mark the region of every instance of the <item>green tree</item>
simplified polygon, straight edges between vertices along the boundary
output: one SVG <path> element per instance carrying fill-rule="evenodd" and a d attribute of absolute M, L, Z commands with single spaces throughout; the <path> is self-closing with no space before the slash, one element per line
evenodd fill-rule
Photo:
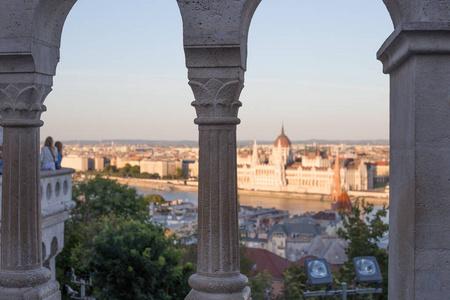
<path fill-rule="evenodd" d="M 76 203 L 76 207 L 70 212 L 70 217 L 65 223 L 65 244 L 63 250 L 56 258 L 56 272 L 58 280 L 62 286 L 65 284 L 70 284 L 70 279 L 64 278 L 64 270 L 69 267 L 74 268 L 76 274 L 90 270 L 89 261 L 93 250 L 92 241 L 97 234 L 103 230 L 104 224 L 102 217 L 110 218 L 118 216 L 121 217 L 127 217 L 144 222 L 149 220 L 149 202 L 137 193 L 135 189 L 119 184 L 115 181 L 98 177 L 78 183 L 73 185 L 72 192 L 72 198 Z"/>
<path fill-rule="evenodd" d="M 184 173 L 183 169 L 181 168 L 177 168 L 176 171 L 176 178 L 179 179 L 186 179 L 187 177 Z"/>
<path fill-rule="evenodd" d="M 98 295 L 99 299 L 117 300 L 138 299 L 146 300 L 155 299 L 184 299 L 190 289 L 187 280 L 193 270 L 193 264 L 189 263 L 183 266 L 179 264 L 184 251 L 173 247 L 173 239 L 165 237 L 165 230 L 150 223 L 144 223 L 134 220 L 121 218 L 112 223 L 107 223 L 104 230 L 95 237 L 93 245 L 94 249 L 91 262 L 94 271 L 93 275 L 95 284 L 102 288 Z"/>
<path fill-rule="evenodd" d="M 132 166 L 129 171 L 129 175 L 132 177 L 139 177 L 140 173 L 140 166 L 134 165 L 136 166 Z"/>
<path fill-rule="evenodd" d="M 118 172 L 117 167 L 115 166 L 113 166 L 109 164 L 105 164 L 103 172 L 109 174 L 110 174 Z"/>
<path fill-rule="evenodd" d="M 93 179 L 85 181 L 73 186 L 72 197 L 77 205 L 74 211 L 72 211 L 72 216 L 70 221 L 76 223 L 81 221 L 84 222 L 94 220 L 100 216 L 107 216 L 114 215 L 118 217 L 123 216 L 128 216 L 134 219 L 139 219 L 144 221 L 149 219 L 149 201 L 137 193 L 136 189 L 123 185 L 119 184 L 115 181 L 103 178 L 97 176 Z"/>
<path fill-rule="evenodd" d="M 155 230 L 154 235 L 159 235 L 158 242 L 162 240 L 162 245 L 173 245 L 173 240 L 166 238 L 164 230 L 158 226 L 150 224 L 149 209 L 150 200 L 139 195 L 136 190 L 107 179 L 97 177 L 91 180 L 79 183 L 73 187 L 72 197 L 77 204 L 76 208 L 72 210 L 70 218 L 65 223 L 65 245 L 63 251 L 56 258 L 57 278 L 61 285 L 70 284 L 70 279 L 63 277 L 63 269 L 73 267 L 77 275 L 84 271 L 92 271 L 93 265 L 92 257 L 99 259 L 94 241 L 106 231 L 116 230 L 117 234 L 125 233 L 117 229 L 119 225 L 130 229 L 139 228 L 138 224 L 142 225 L 140 232 L 135 239 L 137 242 L 142 232 L 149 233 L 150 230 Z M 192 268 L 192 264 L 181 264 L 179 257 L 184 250 L 176 250 L 180 252 L 167 252 L 171 255 L 171 262 L 178 258 L 177 272 L 173 271 L 173 282 L 178 282 L 179 287 L 188 282 L 184 279 L 183 283 L 179 282 L 181 277 Z M 122 250 L 128 253 L 135 253 L 136 245 L 130 242 L 128 246 L 123 244 Z M 99 292 L 103 293 L 106 288 L 111 288 L 111 285 L 105 286 L 97 284 L 96 287 Z M 145 281 L 145 278 L 138 278 L 140 271 L 123 275 L 133 275 L 136 280 Z M 121 259 L 128 259 L 124 253 L 123 257 L 117 257 L 116 264 L 121 265 L 125 264 Z M 117 239 L 124 239 L 133 240 L 133 232 L 128 238 L 116 236 Z M 175 296 L 171 298 L 159 298 L 162 299 L 177 299 L 182 297 Z M 141 253 L 135 255 L 147 255 L 145 251 Z M 136 297 L 135 299 L 153 299 Z M 154 255 L 147 259 L 155 259 Z M 161 277 L 160 280 L 167 279 L 167 277 Z M 159 263 L 155 260 L 154 264 Z"/>
<path fill-rule="evenodd" d="M 249 277 L 249 285 L 251 289 L 252 300 L 253 299 L 273 299 L 274 294 L 273 296 L 272 291 L 273 291 L 272 282 L 272 277 L 266 269 L 262 273 L 260 272 L 254 276 Z"/>
<path fill-rule="evenodd" d="M 294 263 L 290 263 L 292 264 L 284 271 L 282 280 L 283 288 L 281 293 L 277 299 L 284 300 L 293 300 L 304 299 L 302 292 L 306 290 L 306 275 L 304 267 L 298 265 Z"/>
<path fill-rule="evenodd" d="M 349 283 L 354 282 L 355 277 L 353 263 L 353 258 L 360 256 L 374 256 L 377 260 L 380 267 L 383 278 L 383 282 L 382 286 L 383 290 L 383 294 L 373 295 L 378 299 L 387 299 L 388 277 L 388 252 L 384 249 L 380 249 L 377 244 L 389 228 L 388 224 L 384 223 L 382 218 L 387 216 L 387 207 L 383 204 L 383 208 L 374 212 L 374 205 L 361 200 L 357 200 L 352 209 L 351 214 L 343 217 L 343 227 L 338 230 L 339 237 L 349 242 L 346 252 L 348 259 L 340 269 L 338 277 L 339 281 Z M 355 295 L 353 299 L 366 299 Z"/>
<path fill-rule="evenodd" d="M 124 177 L 126 177 L 130 175 L 131 165 L 127 163 L 126 165 L 118 170 L 119 176 Z"/>
<path fill-rule="evenodd" d="M 149 202 L 152 202 L 156 204 L 162 204 L 166 203 L 166 201 L 161 195 L 157 194 L 149 194 L 143 197 Z"/>

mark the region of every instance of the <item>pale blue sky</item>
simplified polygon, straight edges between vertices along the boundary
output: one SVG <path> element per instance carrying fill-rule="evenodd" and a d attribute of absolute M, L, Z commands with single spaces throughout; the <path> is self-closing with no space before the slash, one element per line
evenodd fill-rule
<path fill-rule="evenodd" d="M 245 85 L 240 99 L 243 104 L 239 113 L 242 122 L 238 127 L 238 139 L 272 140 L 278 136 L 283 121 L 286 133 L 293 140 L 314 138 L 327 139 L 387 139 L 389 117 L 388 92 L 389 78 L 381 72 L 382 66 L 376 59 L 376 52 L 393 29 L 388 13 L 381 0 L 324 0 L 320 1 L 288 0 L 263 0 L 254 15 L 249 34 L 248 62 Z M 62 41 L 61 58 L 54 81 L 53 91 L 45 102 L 49 110 L 41 116 L 45 123 L 41 130 L 41 139 L 51 134 L 56 140 L 99 139 L 197 140 L 197 128 L 194 124 L 195 110 L 190 105 L 193 95 L 188 85 L 182 43 L 182 27 L 180 14 L 175 0 L 78 0 L 65 23 Z"/>

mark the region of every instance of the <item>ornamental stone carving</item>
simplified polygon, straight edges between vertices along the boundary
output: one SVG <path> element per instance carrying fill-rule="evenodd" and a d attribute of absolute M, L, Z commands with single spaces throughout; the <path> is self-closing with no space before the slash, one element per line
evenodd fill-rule
<path fill-rule="evenodd" d="M 43 103 L 45 99 L 51 90 L 51 86 L 40 84 L 29 85 L 27 84 L 0 84 L 0 111 L 3 121 L 14 120 L 40 120 L 42 112 L 46 111 L 46 107 Z"/>
<path fill-rule="evenodd" d="M 239 107 L 243 104 L 238 100 L 244 83 L 238 79 L 227 79 L 223 80 L 215 79 L 200 79 L 198 80 L 190 80 L 189 83 L 194 94 L 195 99 L 192 103 L 196 110 L 197 115 L 200 119 L 207 118 L 237 118 Z"/>

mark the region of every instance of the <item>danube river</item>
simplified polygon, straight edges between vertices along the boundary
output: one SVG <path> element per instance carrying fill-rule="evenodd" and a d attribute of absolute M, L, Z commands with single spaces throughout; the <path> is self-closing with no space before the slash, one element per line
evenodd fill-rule
<path fill-rule="evenodd" d="M 309 197 L 306 194 L 303 198 L 284 197 L 280 195 L 257 194 L 246 193 L 244 194 L 239 194 L 239 201 L 241 205 L 246 205 L 255 207 L 260 206 L 264 208 L 270 208 L 274 207 L 281 210 L 288 210 L 291 215 L 299 215 L 308 212 L 316 212 L 330 209 L 331 203 L 328 201 L 322 201 L 313 196 Z M 193 203 L 198 204 L 198 198 L 197 191 L 181 191 L 183 190 L 167 191 L 148 189 L 141 187 L 136 188 L 142 195 L 153 194 L 160 194 L 168 201 L 180 199 L 184 201 L 188 201 Z M 383 207 L 380 205 L 375 205 L 375 209 Z"/>

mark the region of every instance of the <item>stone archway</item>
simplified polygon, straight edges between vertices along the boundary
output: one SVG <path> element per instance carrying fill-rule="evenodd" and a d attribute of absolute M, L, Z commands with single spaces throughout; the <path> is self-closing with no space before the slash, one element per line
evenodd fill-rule
<path fill-rule="evenodd" d="M 395 31 L 379 51 L 379 59 L 384 63 L 384 71 L 391 75 L 391 157 L 392 169 L 391 182 L 390 299 L 444 299 L 449 293 L 450 270 L 445 262 L 450 261 L 448 209 L 450 144 L 448 130 L 450 66 L 450 8 L 446 1 L 436 0 L 384 0 L 393 20 Z M 197 274 L 190 279 L 193 289 L 188 299 L 248 299 L 251 293 L 246 286 L 246 278 L 239 273 L 235 166 L 237 117 L 246 66 L 248 26 L 259 0 L 198 1 L 178 0 L 183 20 L 184 42 L 188 75 L 195 99 L 193 104 L 196 109 L 200 135 L 199 232 L 199 261 Z M 58 282 L 50 280 L 49 271 L 42 267 L 42 260 L 39 185 L 40 172 L 38 164 L 40 115 L 45 109 L 44 100 L 51 89 L 59 54 L 60 39 L 64 21 L 75 1 L 45 0 L 26 1 L 0 0 L 0 109 L 4 131 L 4 162 L 2 214 L 2 241 L 0 273 L 0 299 L 60 299 Z"/>

